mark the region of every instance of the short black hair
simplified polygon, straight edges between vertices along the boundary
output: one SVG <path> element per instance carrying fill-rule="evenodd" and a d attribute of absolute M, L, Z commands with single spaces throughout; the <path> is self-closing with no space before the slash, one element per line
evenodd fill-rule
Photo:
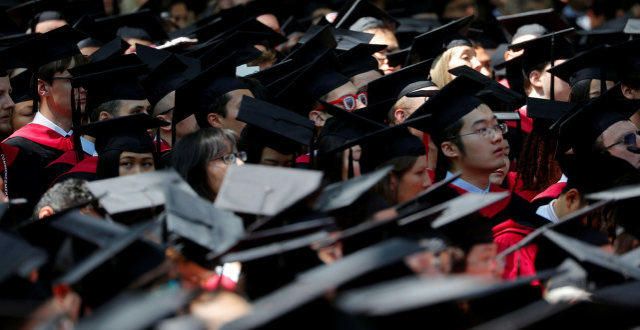
<path fill-rule="evenodd" d="M 452 141 L 462 154 L 465 154 L 465 149 L 461 139 L 460 139 L 459 135 L 464 123 L 462 117 L 455 122 L 436 134 L 432 134 L 431 136 L 437 146 L 438 152 L 436 168 L 436 179 L 442 179 L 446 175 L 446 171 L 450 170 L 452 163 L 444 154 L 441 149 L 441 144 L 446 141 Z"/>
<path fill-rule="evenodd" d="M 121 104 L 120 100 L 111 100 L 113 101 L 108 101 L 101 104 L 94 109 L 89 110 L 88 117 L 90 122 L 97 122 L 99 119 L 99 114 L 104 111 L 115 117 Z"/>

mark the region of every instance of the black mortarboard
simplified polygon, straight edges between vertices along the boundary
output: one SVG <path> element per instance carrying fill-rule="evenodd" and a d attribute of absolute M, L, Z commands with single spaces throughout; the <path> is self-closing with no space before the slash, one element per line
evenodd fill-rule
<path fill-rule="evenodd" d="M 574 28 L 564 30 L 550 33 L 531 40 L 510 45 L 509 49 L 516 51 L 525 49 L 521 57 L 522 69 L 526 75 L 541 64 L 547 63 L 559 59 L 567 59 L 573 57 L 573 46 L 565 37 L 574 31 Z M 505 62 L 509 63 L 510 61 Z"/>
<path fill-rule="evenodd" d="M 539 120 L 543 120 L 550 123 L 554 123 L 564 116 L 566 116 L 575 106 L 574 104 L 567 102 L 556 101 L 538 98 L 527 98 L 527 117 Z"/>
<path fill-rule="evenodd" d="M 549 8 L 547 9 L 535 10 L 509 15 L 498 16 L 497 19 L 502 27 L 512 36 L 514 36 L 519 28 L 525 25 L 536 24 L 542 25 L 547 31 L 551 32 L 563 30 L 570 26 L 557 14 L 553 8 Z"/>
<path fill-rule="evenodd" d="M 71 24 L 83 15 L 88 15 L 97 16 L 104 15 L 104 6 L 101 1 L 93 0 L 36 0 L 25 2 L 7 9 L 7 14 L 18 24 L 25 30 L 30 29 L 33 31 L 38 23 L 54 20 L 63 20 Z"/>
<path fill-rule="evenodd" d="M 332 27 L 327 25 L 320 28 L 312 28 L 301 38 L 299 43 L 284 59 L 292 59 L 302 65 L 313 62 L 327 50 L 336 48 L 337 42 L 334 36 Z"/>
<path fill-rule="evenodd" d="M 521 94 L 506 87 L 494 80 L 484 75 L 468 66 L 461 66 L 448 70 L 454 77 L 464 76 L 485 85 L 486 91 L 477 95 L 478 97 L 494 111 L 500 111 L 505 112 L 514 111 L 526 103 L 526 98 Z"/>
<path fill-rule="evenodd" d="M 401 48 L 406 48 L 410 47 L 412 42 L 415 37 L 419 35 L 427 32 L 441 25 L 441 24 L 437 19 L 433 18 L 423 18 L 399 17 L 400 26 L 396 30 L 395 34 L 398 40 L 399 46 Z M 400 64 L 404 64 L 403 60 Z"/>
<path fill-rule="evenodd" d="M 91 111 L 105 102 L 117 100 L 143 100 L 147 99 L 145 91 L 139 83 L 138 77 L 146 72 L 146 66 L 141 63 L 136 56 L 132 55 L 120 57 L 110 61 L 94 62 L 69 69 L 72 76 L 72 85 L 75 87 L 83 86 L 87 91 L 87 110 Z"/>
<path fill-rule="evenodd" d="M 378 62 L 373 55 L 373 54 L 386 48 L 386 45 L 366 44 L 359 44 L 349 50 L 338 55 L 338 60 L 340 63 L 340 72 L 347 77 L 351 78 L 362 73 L 378 69 Z"/>
<path fill-rule="evenodd" d="M 69 26 L 63 26 L 43 34 L 39 34 L 22 42 L 17 44 L 11 48 L 10 52 L 27 64 L 27 66 L 35 72 L 40 67 L 48 63 L 58 60 L 68 58 L 80 53 L 76 43 L 85 38 L 85 35 Z"/>
<path fill-rule="evenodd" d="M 297 72 L 295 77 L 289 80 L 285 76 L 287 83 L 286 87 L 280 90 L 275 96 L 276 103 L 286 107 L 290 107 L 300 113 L 306 114 L 310 107 L 322 97 L 337 88 L 349 82 L 349 79 L 338 71 L 338 62 L 331 50 L 326 50 L 311 63 Z"/>
<path fill-rule="evenodd" d="M 268 28 L 269 32 L 252 32 L 238 31 L 234 32 L 226 38 L 206 47 L 188 52 L 184 54 L 191 57 L 197 57 L 202 63 L 203 67 L 208 67 L 217 63 L 233 52 L 234 54 L 235 64 L 238 65 L 244 64 L 252 61 L 259 57 L 262 53 L 255 48 L 254 45 L 269 45 L 272 43 L 279 43 L 283 41 L 278 38 L 283 38 L 281 35 Z"/>
<path fill-rule="evenodd" d="M 81 319 L 76 326 L 77 329 L 143 329 L 152 327 L 164 319 L 172 316 L 176 314 L 196 297 L 195 293 L 178 287 L 179 286 L 163 286 L 147 292 L 139 291 L 123 293 L 99 308 L 93 311 L 91 315 Z"/>
<path fill-rule="evenodd" d="M 193 192 L 195 194 L 188 184 L 182 179 L 178 173 L 172 170 L 164 170 L 140 174 L 112 178 L 108 179 L 89 182 L 86 186 L 94 196 L 99 196 L 100 204 L 108 213 L 112 215 L 125 212 L 151 208 L 165 204 L 165 196 L 161 187 L 174 186 Z"/>
<path fill-rule="evenodd" d="M 26 101 L 33 100 L 33 93 L 30 84 L 32 74 L 28 69 L 15 76 L 10 79 L 12 90 L 11 97 L 15 104 Z"/>
<path fill-rule="evenodd" d="M 429 132 L 433 137 L 444 138 L 448 138 L 441 135 L 442 130 L 450 126 L 483 103 L 481 99 L 476 95 L 485 88 L 484 84 L 464 76 L 461 76 L 456 78 L 450 83 L 440 90 L 440 92 L 428 100 L 409 117 L 410 120 L 431 113 L 431 117 L 428 121 L 415 124 L 411 126 Z"/>
<path fill-rule="evenodd" d="M 559 123 L 560 137 L 562 142 L 574 148 L 575 152 L 579 153 L 591 151 L 596 140 L 608 127 L 619 121 L 626 121 L 639 107 L 638 102 L 633 100 L 629 100 L 622 96 L 620 91 L 620 87 L 617 85 L 600 96 L 581 106 L 564 119 Z"/>
<path fill-rule="evenodd" d="M 475 16 L 471 15 L 451 22 L 420 35 L 414 38 L 410 53 L 408 57 L 408 63 L 411 64 L 435 58 L 447 50 L 459 46 L 467 46 L 472 47 L 472 43 L 468 38 L 464 36 L 469 25 Z"/>
<path fill-rule="evenodd" d="M 337 182 L 325 187 L 315 202 L 314 209 L 323 212 L 330 212 L 353 204 L 359 197 L 370 189 L 392 171 L 392 166 L 387 166 L 370 173 L 355 177 L 343 182 Z"/>
<path fill-rule="evenodd" d="M 412 48 L 408 47 L 403 49 L 402 49 L 389 53 L 386 55 L 388 60 L 389 66 L 394 67 L 405 65 L 406 64 L 408 60 L 408 56 Z"/>
<path fill-rule="evenodd" d="M 383 10 L 377 7 L 367 0 L 353 0 L 345 4 L 338 12 L 333 25 L 338 28 L 348 29 L 361 18 L 370 17 L 380 20 L 387 24 L 390 24 L 394 30 L 400 24 L 398 21 Z"/>
<path fill-rule="evenodd" d="M 334 28 L 329 25 L 319 26 L 321 25 L 312 25 L 305 33 L 298 42 L 304 44 L 315 38 L 323 37 L 319 41 L 323 39 L 327 48 L 331 48 L 335 47 L 337 50 L 346 51 L 360 44 L 365 44 L 370 43 L 374 36 L 374 34 L 338 28 Z M 321 31 L 325 31 L 323 33 L 331 32 L 334 38 L 336 45 L 332 47 L 333 42 L 327 35 L 319 34 L 317 33 Z"/>
<path fill-rule="evenodd" d="M 615 45 L 623 43 L 629 40 L 629 35 L 625 34 L 622 27 L 609 29 L 609 28 L 596 29 L 587 31 L 577 31 L 577 44 L 579 50 L 587 50 L 602 45 Z"/>
<path fill-rule="evenodd" d="M 280 254 L 283 254 L 297 250 L 307 248 L 314 243 L 320 241 L 329 237 L 329 233 L 325 231 L 321 231 L 282 241 L 238 251 L 231 252 L 222 257 L 221 262 L 226 263 L 235 262 L 239 262 L 243 263 L 269 257 Z"/>
<path fill-rule="evenodd" d="M 11 234 L 0 232 L 0 245 L 2 248 L 3 254 L 0 260 L 2 267 L 0 267 L 0 282 L 14 275 L 27 278 L 32 271 L 36 270 L 46 262 L 48 258 L 47 253 L 42 249 L 32 246 L 27 242 Z"/>
<path fill-rule="evenodd" d="M 113 58 L 124 55 L 126 50 L 131 46 L 120 37 L 117 37 L 103 45 L 101 45 L 99 49 L 91 55 L 90 54 L 89 58 L 91 62 L 97 62 Z"/>
<path fill-rule="evenodd" d="M 258 80 L 263 86 L 267 86 L 289 73 L 294 71 L 299 68 L 299 64 L 293 60 L 289 59 L 280 62 L 268 68 L 264 69 L 252 74 L 246 77 Z"/>
<path fill-rule="evenodd" d="M 149 74 L 141 80 L 141 84 L 146 91 L 147 97 L 152 106 L 153 106 L 169 93 L 178 89 L 201 72 L 200 64 L 198 60 L 193 59 L 183 56 L 172 54 L 152 48 L 139 45 L 137 47 L 137 54 L 140 59 L 147 64 L 151 70 Z"/>
<path fill-rule="evenodd" d="M 315 127 L 314 123 L 306 118 L 286 109 L 277 106 L 254 98 L 244 96 L 241 101 L 237 119 L 260 129 L 267 134 L 261 134 L 262 140 L 251 141 L 254 143 L 262 143 L 280 152 L 292 151 L 289 147 L 281 148 L 289 144 L 285 143 L 280 143 L 281 138 L 303 146 L 310 145 L 313 139 Z"/>
<path fill-rule="evenodd" d="M 569 59 L 547 71 L 567 82 L 572 86 L 579 81 L 589 79 L 598 79 L 602 81 L 613 81 L 615 82 L 619 80 L 617 73 L 617 69 L 614 63 L 616 59 L 611 47 L 601 46 L 587 51 Z"/>
<path fill-rule="evenodd" d="M 106 42 L 111 40 L 116 37 L 120 37 L 124 39 L 134 38 L 154 42 L 165 41 L 168 37 L 158 17 L 148 10 L 143 11 L 102 18 L 94 20 L 83 18 L 83 22 L 79 22 L 74 27 L 96 39 Z"/>
<path fill-rule="evenodd" d="M 214 205 L 219 208 L 244 213 L 272 216 L 292 205 L 299 200 L 306 197 L 317 190 L 321 184 L 322 173 L 317 171 L 304 170 L 245 164 L 244 166 L 232 166 L 228 169 Z"/>
<path fill-rule="evenodd" d="M 212 267 L 218 256 L 226 252 L 237 244 L 244 235 L 244 228 L 242 219 L 230 212 L 217 209 L 208 201 L 178 188 L 168 186 L 166 194 L 166 229 L 169 234 L 169 239 L 174 247 L 186 258 L 208 268 Z"/>
<path fill-rule="evenodd" d="M 297 310 L 319 297 L 327 291 L 341 286 L 367 274 L 402 261 L 404 257 L 422 250 L 419 244 L 414 241 L 403 239 L 390 239 L 351 254 L 331 264 L 319 266 L 300 274 L 297 280 L 258 300 L 253 305 L 253 311 L 248 315 L 224 325 L 222 329 L 249 329 L 259 327 L 267 327 L 274 322 L 286 316 L 295 314 Z"/>

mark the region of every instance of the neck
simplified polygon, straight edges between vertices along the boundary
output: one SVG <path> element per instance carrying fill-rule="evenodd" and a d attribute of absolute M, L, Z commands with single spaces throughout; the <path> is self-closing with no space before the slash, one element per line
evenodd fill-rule
<path fill-rule="evenodd" d="M 49 105 L 46 99 L 41 98 L 39 104 L 39 111 L 42 115 L 67 132 L 71 130 L 72 126 L 72 121 L 70 117 L 66 117 L 57 115 Z"/>
<path fill-rule="evenodd" d="M 486 173 L 485 171 L 480 171 L 480 172 L 458 166 L 453 166 L 454 171 L 460 171 L 461 173 L 460 178 L 465 181 L 481 189 L 485 189 L 489 186 L 490 182 L 490 173 Z"/>
<path fill-rule="evenodd" d="M 533 86 L 528 94 L 528 97 L 534 98 L 538 98 L 547 99 L 547 96 L 546 98 L 542 89 L 538 90 L 538 89 L 534 87 Z"/>

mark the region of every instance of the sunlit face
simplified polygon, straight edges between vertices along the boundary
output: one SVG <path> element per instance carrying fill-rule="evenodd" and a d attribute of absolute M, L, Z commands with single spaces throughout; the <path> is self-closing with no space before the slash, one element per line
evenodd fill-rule
<path fill-rule="evenodd" d="M 448 68 L 451 69 L 462 66 L 467 66 L 472 68 L 475 70 L 480 72 L 482 68 L 482 64 L 478 58 L 476 52 L 473 47 L 465 46 L 459 46 L 451 48 L 451 58 L 448 64 Z"/>
<path fill-rule="evenodd" d="M 402 203 L 410 200 L 416 197 L 421 192 L 428 188 L 432 183 L 427 170 L 427 160 L 425 155 L 418 157 L 412 168 L 411 168 L 400 177 L 398 181 L 397 196 L 397 203 Z"/>
<path fill-rule="evenodd" d="M 151 172 L 155 170 L 155 165 L 154 158 L 152 153 L 137 153 L 124 151 L 120 154 L 119 167 L 119 176 L 133 175 L 142 173 Z"/>
<path fill-rule="evenodd" d="M 363 32 L 374 34 L 373 39 L 369 42 L 372 44 L 382 44 L 387 45 L 387 49 L 375 53 L 374 57 L 378 60 L 379 68 L 385 75 L 390 73 L 394 71 L 395 67 L 390 67 L 387 58 L 387 54 L 395 51 L 399 49 L 399 44 L 397 39 L 395 35 L 391 30 L 387 29 L 370 29 Z"/>

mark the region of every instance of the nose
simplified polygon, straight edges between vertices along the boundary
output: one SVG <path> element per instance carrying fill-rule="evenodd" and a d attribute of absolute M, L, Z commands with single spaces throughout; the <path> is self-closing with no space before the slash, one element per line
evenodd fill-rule
<path fill-rule="evenodd" d="M 493 129 L 492 140 L 493 143 L 502 143 L 503 139 L 504 139 L 502 131 L 496 127 L 496 128 Z"/>
<path fill-rule="evenodd" d="M 482 67 L 482 63 L 479 61 L 477 57 L 473 57 L 471 60 L 471 66 L 474 70 L 479 71 L 480 71 Z"/>
<path fill-rule="evenodd" d="M 356 105 L 355 110 L 362 109 L 366 107 L 366 105 L 361 102 L 360 99 L 356 98 Z"/>
<path fill-rule="evenodd" d="M 243 162 L 245 161 L 240 160 L 242 159 L 236 158 L 236 165 L 239 166 L 246 164 Z"/>

